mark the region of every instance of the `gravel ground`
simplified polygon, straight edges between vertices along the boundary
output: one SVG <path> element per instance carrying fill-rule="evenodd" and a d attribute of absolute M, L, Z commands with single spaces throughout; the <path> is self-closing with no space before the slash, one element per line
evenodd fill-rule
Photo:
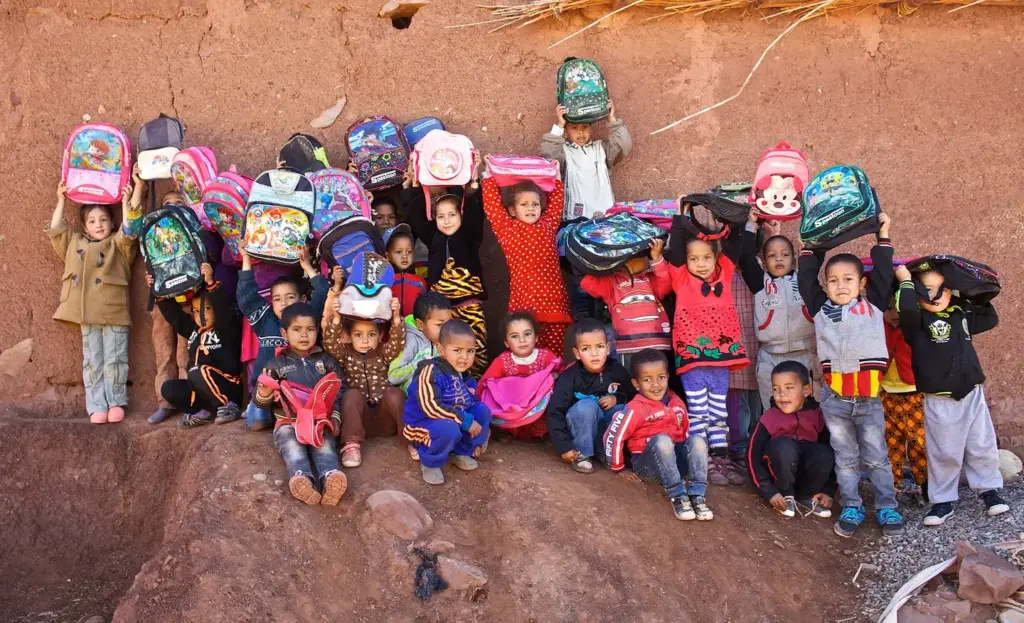
<path fill-rule="evenodd" d="M 861 529 L 877 535 L 864 542 L 853 554 L 858 563 L 874 564 L 879 568 L 875 571 L 862 571 L 858 580 L 863 590 L 865 620 L 874 620 L 886 606 L 896 591 L 916 573 L 955 554 L 955 544 L 960 541 L 966 541 L 979 545 L 988 545 L 1020 538 L 1024 528 L 1024 483 L 1018 480 L 1004 488 L 1001 494 L 1012 510 L 997 517 L 988 517 L 980 499 L 968 488 L 960 488 L 960 500 L 955 507 L 954 515 L 939 527 L 923 527 L 922 521 L 928 510 L 902 497 L 900 510 L 904 517 L 906 534 L 900 538 L 888 539 L 881 537 L 874 522 L 873 514 L 868 517 Z"/>

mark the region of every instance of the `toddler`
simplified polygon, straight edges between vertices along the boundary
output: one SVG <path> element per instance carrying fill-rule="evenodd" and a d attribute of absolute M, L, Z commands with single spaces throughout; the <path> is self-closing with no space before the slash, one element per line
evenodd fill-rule
<path fill-rule="evenodd" d="M 452 318 L 451 303 L 447 298 L 435 292 L 426 292 L 415 301 L 412 315 L 405 318 L 405 346 L 398 358 L 392 360 L 388 370 L 388 379 L 391 384 L 400 387 L 406 394 L 415 371 L 423 361 L 437 356 L 441 327 Z"/>
<path fill-rule="evenodd" d="M 383 236 L 387 257 L 394 269 L 395 277 L 391 290 L 400 302 L 401 315 L 404 317 L 413 313 L 414 304 L 418 297 L 426 291 L 426 281 L 415 273 L 413 268 L 414 248 L 414 239 L 411 228 L 408 224 L 402 223 L 385 232 Z"/>

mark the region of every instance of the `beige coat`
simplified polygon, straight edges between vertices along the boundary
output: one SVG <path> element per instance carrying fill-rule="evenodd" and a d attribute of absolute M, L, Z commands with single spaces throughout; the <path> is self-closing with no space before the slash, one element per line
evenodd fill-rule
<path fill-rule="evenodd" d="M 99 325 L 130 326 L 129 297 L 130 270 L 137 251 L 136 238 L 124 234 L 119 227 L 116 233 L 101 241 L 92 241 L 84 235 L 71 232 L 63 224 L 46 232 L 55 251 L 64 261 L 59 306 L 53 318 L 59 321 L 75 325 Z"/>

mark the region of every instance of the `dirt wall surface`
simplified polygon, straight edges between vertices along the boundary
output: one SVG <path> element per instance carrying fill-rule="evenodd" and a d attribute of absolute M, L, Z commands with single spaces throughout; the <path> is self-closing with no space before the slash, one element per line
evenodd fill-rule
<path fill-rule="evenodd" d="M 0 154 L 0 191 L 9 209 L 0 229 L 0 296 L 6 311 L 0 330 L 0 350 L 32 338 L 32 361 L 0 383 L 0 400 L 29 404 L 61 417 L 79 416 L 82 406 L 80 340 L 76 331 L 52 322 L 62 267 L 41 233 L 52 211 L 63 143 L 84 114 L 123 126 L 135 137 L 141 124 L 162 112 L 178 115 L 186 124 L 189 144 L 213 146 L 223 168 L 232 163 L 251 176 L 273 165 L 279 145 L 294 131 L 312 131 L 307 123 L 344 94 L 349 102 L 338 121 L 322 133 L 331 159 L 342 164 L 345 127 L 362 115 L 385 112 L 402 121 L 429 114 L 441 116 L 452 131 L 468 134 L 483 152 L 534 152 L 553 119 L 555 70 L 567 54 L 594 57 L 604 66 L 617 107 L 636 139 L 632 157 L 612 175 L 618 197 L 625 199 L 665 197 L 751 176 L 759 153 L 782 138 L 805 149 L 815 171 L 840 161 L 863 165 L 894 220 L 893 235 L 899 256 L 941 251 L 967 255 L 1001 269 L 1006 294 L 997 300 L 1003 325 L 978 341 L 989 378 L 987 390 L 997 423 L 1005 433 L 1021 423 L 1014 394 L 1024 301 L 1019 298 L 1022 180 L 1019 159 L 1024 112 L 1017 74 L 1024 60 L 1024 16 L 1010 9 L 922 10 L 907 19 L 886 10 L 836 16 L 801 25 L 771 53 L 741 100 L 654 138 L 646 133 L 733 93 L 760 52 L 786 25 L 736 15 L 642 23 L 646 13 L 623 14 L 551 51 L 546 46 L 587 22 L 584 17 L 491 35 L 484 29 L 448 30 L 444 27 L 488 18 L 470 3 L 440 0 L 423 8 L 405 31 L 376 16 L 381 2 L 255 2 L 248 0 L 60 2 L 8 0 L 0 22 L 0 140 L 9 147 Z M 133 406 L 142 408 L 154 400 L 142 263 L 135 269 L 130 381 Z M 506 305 L 504 262 L 492 237 L 483 253 L 494 295 L 488 307 L 495 322 Z"/>

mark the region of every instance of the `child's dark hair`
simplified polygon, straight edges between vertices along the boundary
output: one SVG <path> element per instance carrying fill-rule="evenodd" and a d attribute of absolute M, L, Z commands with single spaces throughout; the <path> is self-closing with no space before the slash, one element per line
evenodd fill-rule
<path fill-rule="evenodd" d="M 83 204 L 80 208 L 79 217 L 80 215 L 80 221 L 84 226 L 88 214 L 95 209 L 99 209 L 105 212 L 112 222 L 114 219 L 113 214 L 110 206 L 101 204 Z"/>
<path fill-rule="evenodd" d="M 661 362 L 668 368 L 668 359 L 662 351 L 648 348 L 640 351 L 633 355 L 630 364 L 630 371 L 633 379 L 639 380 L 640 368 L 645 365 Z"/>
<path fill-rule="evenodd" d="M 716 257 L 721 254 L 721 244 L 720 240 L 713 240 L 709 241 L 693 236 L 686 236 L 684 239 L 684 260 L 690 245 L 695 242 L 703 242 L 707 244 L 711 247 L 713 252 Z"/>
<path fill-rule="evenodd" d="M 375 214 L 380 206 L 385 205 L 391 206 L 397 215 L 398 207 L 397 202 L 386 196 L 374 197 L 371 206 L 371 211 Z"/>
<path fill-rule="evenodd" d="M 286 329 L 290 327 L 298 317 L 307 317 L 313 319 L 316 325 L 316 314 L 313 308 L 309 304 L 301 302 L 291 304 L 283 310 L 280 321 L 282 327 Z"/>
<path fill-rule="evenodd" d="M 572 326 L 573 334 L 573 344 L 575 345 L 580 337 L 584 335 L 600 332 L 603 336 L 605 333 L 604 325 L 598 320 L 591 318 L 583 318 Z"/>
<path fill-rule="evenodd" d="M 378 329 L 378 333 L 381 333 L 380 328 L 372 320 L 350 317 L 347 316 L 342 318 L 342 326 L 345 331 L 350 333 L 357 323 L 369 323 L 374 325 L 374 327 Z"/>
<path fill-rule="evenodd" d="M 277 287 L 286 284 L 293 286 L 299 296 L 303 295 L 302 283 L 298 279 L 291 275 L 284 275 L 279 277 L 272 282 L 270 286 L 271 293 Z"/>
<path fill-rule="evenodd" d="M 775 241 L 781 240 L 785 242 L 789 248 L 791 253 L 795 255 L 795 249 L 791 240 L 787 237 L 783 235 L 774 235 L 765 240 L 761 248 L 761 258 L 764 259 L 770 244 Z"/>
<path fill-rule="evenodd" d="M 501 195 L 504 206 L 508 208 L 512 207 L 515 202 L 517 196 L 523 193 L 535 193 L 543 203 L 545 194 L 535 182 L 529 180 L 525 180 L 517 183 L 511 187 L 501 188 Z"/>
<path fill-rule="evenodd" d="M 829 258 L 825 265 L 825 275 L 834 265 L 846 264 L 854 266 L 857 270 L 859 277 L 863 277 L 865 273 L 863 262 L 856 255 L 848 253 L 840 253 Z"/>
<path fill-rule="evenodd" d="M 503 337 L 507 335 L 509 328 L 513 322 L 525 321 L 529 323 L 535 334 L 539 331 L 539 328 L 536 320 L 534 316 L 530 311 L 520 310 L 509 314 L 501 321 L 501 334 Z"/>
<path fill-rule="evenodd" d="M 451 301 L 443 295 L 436 292 L 426 292 L 418 296 L 413 306 L 413 314 L 414 319 L 425 322 L 430 315 L 435 310 L 451 310 L 452 306 Z"/>
<path fill-rule="evenodd" d="M 404 231 L 397 231 L 392 233 L 388 240 L 386 247 L 386 251 L 390 252 L 395 241 L 401 239 L 405 239 L 409 240 L 410 244 L 415 245 L 415 240 L 412 234 Z"/>
<path fill-rule="evenodd" d="M 796 374 L 801 381 L 802 385 L 806 386 L 811 384 L 810 374 L 806 366 L 797 361 L 789 360 L 777 364 L 773 369 L 771 375 L 773 377 L 778 374 L 784 374 L 789 373 Z"/>
<path fill-rule="evenodd" d="M 469 324 L 460 319 L 450 319 L 441 328 L 438 341 L 442 344 L 449 342 L 452 338 L 459 337 L 469 337 L 475 339 L 475 335 Z"/>

